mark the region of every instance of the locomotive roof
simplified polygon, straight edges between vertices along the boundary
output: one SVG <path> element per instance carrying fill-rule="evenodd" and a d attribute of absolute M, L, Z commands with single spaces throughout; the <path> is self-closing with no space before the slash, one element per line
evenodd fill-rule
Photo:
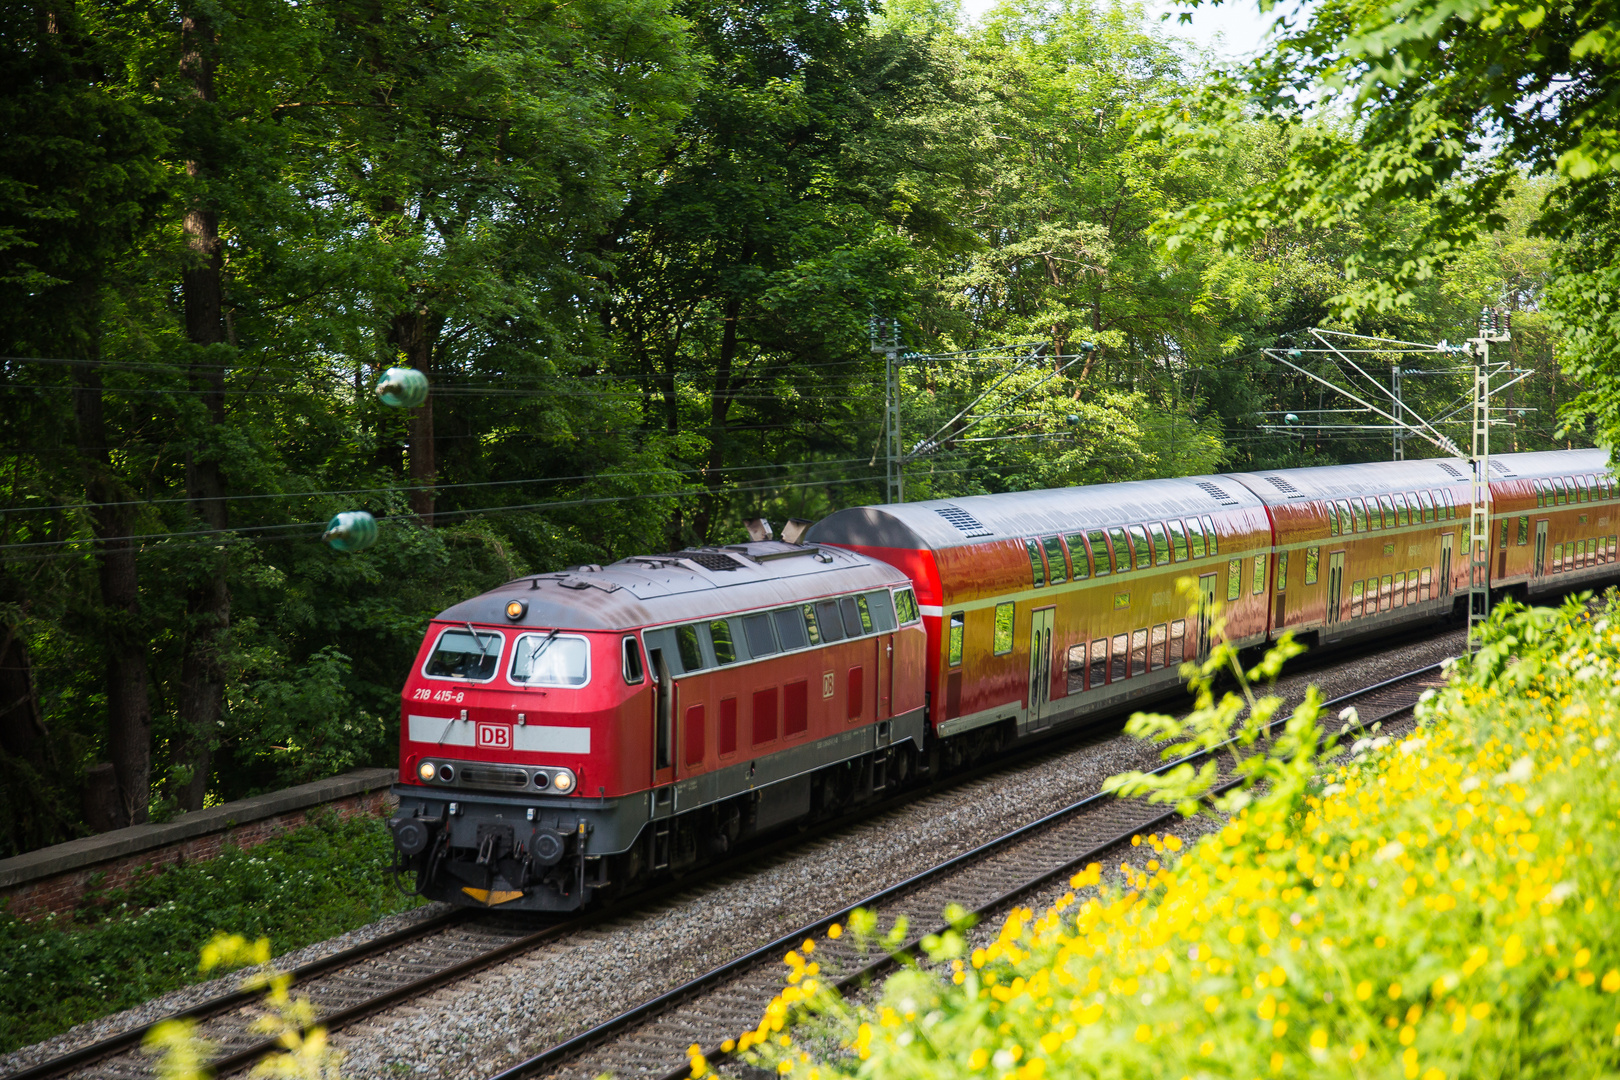
<path fill-rule="evenodd" d="M 806 534 L 807 541 L 909 550 L 949 548 L 999 539 L 1016 538 L 1174 517 L 1216 514 L 1247 508 L 1259 511 L 1261 501 L 1234 480 L 1220 475 L 1125 482 L 854 508 L 839 511 L 815 524 Z"/>
<path fill-rule="evenodd" d="M 909 581 L 887 564 L 844 549 L 766 541 L 628 558 L 606 566 L 591 565 L 516 579 L 445 610 L 438 619 L 454 622 L 588 630 L 621 630 L 800 602 L 828 595 L 907 585 Z M 515 623 L 505 617 L 505 606 L 514 598 L 528 602 L 527 614 Z"/>

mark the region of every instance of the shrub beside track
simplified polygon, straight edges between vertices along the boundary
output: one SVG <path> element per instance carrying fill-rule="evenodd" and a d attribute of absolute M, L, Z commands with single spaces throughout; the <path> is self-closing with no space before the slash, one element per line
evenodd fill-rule
<path fill-rule="evenodd" d="M 1173 837 L 1145 837 L 1140 861 L 1121 867 L 1124 885 L 1101 882 L 1098 867 L 1074 879 L 1075 893 L 1039 915 L 1026 908 L 1013 912 L 992 944 L 967 956 L 957 934 L 934 940 L 932 968 L 910 968 L 889 979 L 871 1007 L 856 1007 L 817 987 L 800 956 L 791 983 L 742 1042 L 749 1058 L 782 1074 L 820 1080 L 841 1076 L 985 1077 L 1000 1080 L 1064 1076 L 1403 1076 L 1409 1080 L 1450 1080 L 1459 1076 L 1600 1076 L 1620 1067 L 1620 924 L 1612 917 L 1620 852 L 1620 789 L 1608 780 L 1620 760 L 1620 608 L 1596 613 L 1574 602 L 1560 610 L 1499 608 L 1478 655 L 1460 662 L 1447 688 L 1420 706 L 1421 729 L 1400 743 L 1358 740 L 1350 757 L 1317 767 L 1326 785 L 1284 786 L 1236 811 L 1223 829 L 1178 854 Z"/>

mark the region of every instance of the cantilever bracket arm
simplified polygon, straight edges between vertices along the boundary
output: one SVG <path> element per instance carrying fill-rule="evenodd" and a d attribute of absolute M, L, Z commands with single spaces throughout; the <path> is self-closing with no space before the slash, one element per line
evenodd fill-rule
<path fill-rule="evenodd" d="M 1351 392 L 1328 381 L 1289 360 L 1279 350 L 1267 349 L 1266 353 L 1287 366 L 1379 415 L 1406 431 L 1421 438 L 1445 452 L 1458 457 L 1469 457 L 1446 436 L 1418 428 L 1381 409 Z"/>

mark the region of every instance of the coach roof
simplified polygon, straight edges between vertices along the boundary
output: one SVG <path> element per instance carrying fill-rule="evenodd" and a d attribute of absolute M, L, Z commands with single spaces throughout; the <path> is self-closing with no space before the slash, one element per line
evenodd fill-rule
<path fill-rule="evenodd" d="M 607 566 L 581 566 L 564 571 L 517 579 L 447 609 L 438 618 L 442 621 L 590 630 L 623 630 L 796 603 L 830 595 L 906 585 L 908 579 L 887 564 L 843 549 L 768 541 L 631 557 Z M 513 600 L 525 601 L 528 610 L 520 620 L 508 620 L 504 609 Z"/>

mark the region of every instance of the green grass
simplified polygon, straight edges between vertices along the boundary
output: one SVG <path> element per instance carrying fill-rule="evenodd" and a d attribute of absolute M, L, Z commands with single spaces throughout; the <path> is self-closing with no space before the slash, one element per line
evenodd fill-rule
<path fill-rule="evenodd" d="M 75 916 L 27 922 L 0 911 L 0 1053 L 19 1048 L 205 978 L 198 971 L 198 952 L 217 931 L 269 938 L 278 954 L 332 937 L 423 902 L 398 892 L 389 873 L 391 842 L 383 821 L 371 817 L 342 821 L 331 816 L 247 850 L 228 848 L 216 859 L 171 868 L 131 888 L 95 893 Z"/>

